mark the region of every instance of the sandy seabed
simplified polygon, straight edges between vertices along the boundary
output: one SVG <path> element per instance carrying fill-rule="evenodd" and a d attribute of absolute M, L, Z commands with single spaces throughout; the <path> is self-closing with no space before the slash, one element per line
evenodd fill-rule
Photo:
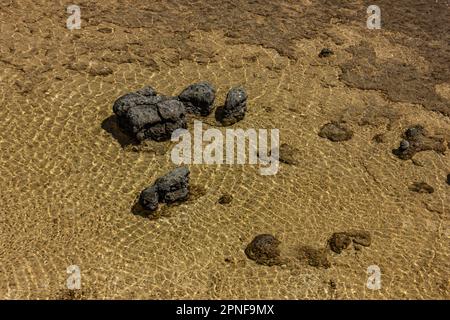
<path fill-rule="evenodd" d="M 450 171 L 450 152 L 441 153 L 431 150 L 417 153 L 412 161 L 398 159 L 391 150 L 398 147 L 403 132 L 411 125 L 422 124 L 431 135 L 450 141 L 450 2 L 421 0 L 377 1 L 382 11 L 382 29 L 366 29 L 367 0 L 226 1 L 222 0 L 194 1 L 138 1 L 118 0 L 92 1 L 0 0 L 0 299 L 92 299 L 96 298 L 169 299 L 253 299 L 413 299 L 449 299 L 450 249 L 450 187 L 445 180 Z M 256 165 L 191 165 L 191 183 L 197 195 L 184 204 L 164 208 L 159 219 L 146 219 L 131 212 L 139 192 L 175 166 L 170 159 L 171 142 L 149 143 L 142 149 L 129 145 L 111 120 L 113 101 L 122 94 L 150 85 L 163 94 L 176 95 L 187 85 L 202 80 L 210 81 L 217 89 L 216 105 L 222 104 L 228 88 L 240 84 L 245 87 L 249 96 L 247 117 L 232 128 L 279 128 L 281 142 L 295 150 L 296 164 L 282 164 L 277 175 L 261 176 Z M 279 238 L 281 252 L 289 257 L 301 246 L 324 248 L 334 231 L 367 230 L 373 236 L 371 246 L 329 253 L 330 268 L 317 268 L 294 258 L 286 264 L 267 267 L 248 259 L 243 250 L 257 234 L 270 233 Z M 354 132 L 352 139 L 336 143 L 318 136 L 320 127 L 333 120 L 344 124 Z M 83 287 L 76 292 L 66 289 L 67 266 L 79 265 Z M 81 30 L 67 30 L 67 6 L 75 2 L 81 9 Z M 381 290 L 367 289 L 367 267 L 377 265 L 381 271 Z M 434 193 L 412 193 L 411 184 L 424 181 L 433 187 Z M 225 192 L 234 196 L 231 204 L 223 205 L 217 201 Z M 335 54 L 325 58 L 317 57 L 322 48 L 330 48 Z M 214 125 L 213 114 L 205 122 Z"/>

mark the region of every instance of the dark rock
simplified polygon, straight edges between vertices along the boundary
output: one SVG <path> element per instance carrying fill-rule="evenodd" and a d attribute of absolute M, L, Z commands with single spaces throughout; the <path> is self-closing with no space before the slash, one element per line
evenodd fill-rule
<path fill-rule="evenodd" d="M 340 232 L 338 233 L 334 233 L 328 241 L 331 250 L 339 254 L 345 249 L 352 243 L 352 239 L 344 232 Z"/>
<path fill-rule="evenodd" d="M 272 235 L 268 234 L 262 234 L 255 237 L 250 244 L 246 247 L 245 252 L 248 258 L 255 261 L 259 264 L 270 266 L 277 265 L 281 264 L 280 251 L 278 247 L 281 242 Z"/>
<path fill-rule="evenodd" d="M 437 136 L 432 136 L 427 132 L 423 126 L 419 125 L 414 125 L 406 130 L 403 135 L 403 139 L 400 143 L 399 147 L 392 151 L 394 155 L 403 160 L 407 160 L 412 158 L 416 153 L 429 150 L 432 150 L 439 153 L 444 154 L 447 148 L 445 144 L 445 138 Z"/>
<path fill-rule="evenodd" d="M 371 235 L 368 231 L 360 230 L 354 230 L 346 232 L 338 232 L 333 234 L 328 241 L 331 250 L 337 253 L 341 253 L 345 249 L 347 249 L 352 242 L 356 250 L 361 249 L 361 246 L 367 247 L 371 245 Z"/>
<path fill-rule="evenodd" d="M 221 204 L 228 204 L 232 202 L 233 198 L 233 196 L 227 193 L 225 194 L 224 194 L 219 198 L 218 203 Z"/>
<path fill-rule="evenodd" d="M 152 211 L 156 210 L 158 208 L 159 198 L 156 186 L 154 185 L 152 186 L 147 188 L 142 191 L 139 198 L 139 202 L 144 209 Z"/>
<path fill-rule="evenodd" d="M 447 176 L 447 184 L 450 185 L 450 172 Z"/>
<path fill-rule="evenodd" d="M 424 182 L 414 182 L 409 188 L 409 190 L 414 192 L 421 193 L 428 193 L 430 194 L 434 192 L 434 188 L 428 184 Z"/>
<path fill-rule="evenodd" d="M 331 49 L 327 48 L 324 48 L 320 51 L 319 56 L 321 58 L 328 57 L 334 54 L 334 53 Z"/>
<path fill-rule="evenodd" d="M 310 265 L 314 267 L 320 268 L 320 267 L 324 268 L 328 268 L 332 265 L 331 264 L 328 258 L 328 253 L 326 249 L 319 249 L 308 246 L 303 246 L 299 248 L 298 258 L 301 260 L 305 260 Z"/>
<path fill-rule="evenodd" d="M 377 134 L 371 139 L 374 141 L 378 143 L 384 143 L 386 140 L 386 138 L 384 134 Z"/>
<path fill-rule="evenodd" d="M 183 201 L 187 199 L 189 195 L 189 169 L 186 167 L 178 167 L 162 177 L 158 178 L 154 184 L 141 192 L 139 199 L 139 203 L 145 210 L 153 211 L 158 208 L 158 203 L 161 202 L 170 203 Z"/>
<path fill-rule="evenodd" d="M 334 142 L 345 141 L 351 139 L 353 135 L 353 132 L 349 129 L 336 122 L 331 122 L 324 125 L 319 132 L 319 136 L 323 138 L 326 138 Z"/>
<path fill-rule="evenodd" d="M 179 167 L 162 177 L 156 180 L 155 185 L 156 185 L 160 201 L 162 202 L 171 203 L 178 201 L 183 201 L 188 197 L 189 193 L 189 175 L 190 173 L 188 167 Z"/>
<path fill-rule="evenodd" d="M 213 104 L 215 99 L 215 91 L 214 87 L 210 84 L 206 82 L 199 82 L 201 83 L 192 84 L 182 91 L 178 98 L 185 106 L 187 112 L 192 113 L 197 115 L 206 116 L 210 114 L 213 108 Z"/>
<path fill-rule="evenodd" d="M 141 141 L 148 139 L 152 139 L 158 141 L 162 141 L 170 139 L 172 132 L 180 128 L 187 128 L 184 104 L 172 97 L 158 96 L 153 88 L 146 87 L 136 92 L 127 94 L 117 99 L 113 106 L 113 110 L 116 115 L 119 126 L 134 137 Z"/>
<path fill-rule="evenodd" d="M 233 87 L 228 93 L 226 99 L 225 104 L 221 111 L 223 112 L 217 114 L 218 116 L 218 120 L 224 125 L 230 125 L 242 120 L 245 116 L 247 99 L 248 97 L 245 91 L 242 87 Z"/>

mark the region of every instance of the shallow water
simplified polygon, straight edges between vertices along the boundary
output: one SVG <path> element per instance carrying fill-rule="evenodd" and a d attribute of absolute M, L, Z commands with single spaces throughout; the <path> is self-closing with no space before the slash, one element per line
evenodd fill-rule
<path fill-rule="evenodd" d="M 442 0 L 425 7 L 426 1 L 402 1 L 394 8 L 379 0 L 386 21 L 379 31 L 365 29 L 365 1 L 276 1 L 140 1 L 138 5 L 130 1 L 77 1 L 81 9 L 82 29 L 70 31 L 65 27 L 67 2 L 0 0 L 0 186 L 0 297 L 4 299 L 33 298 L 138 298 L 153 299 L 186 298 L 363 299 L 386 298 L 449 298 L 449 210 L 450 188 L 444 180 L 450 171 L 450 155 L 427 151 L 415 155 L 416 162 L 399 160 L 392 153 L 407 126 L 421 123 L 432 133 L 450 140 L 449 3 Z M 296 165 L 283 164 L 275 176 L 261 176 L 256 165 L 190 165 L 192 183 L 199 194 L 182 205 L 165 208 L 159 220 L 146 219 L 131 212 L 140 191 L 175 166 L 170 160 L 171 143 L 151 143 L 138 153 L 124 144 L 110 119 L 114 100 L 121 95 L 149 84 L 162 94 L 176 95 L 188 84 L 207 79 L 217 87 L 216 105 L 223 103 L 228 88 L 241 83 L 249 95 L 248 114 L 232 128 L 280 129 L 280 141 L 298 149 Z M 315 268 L 294 259 L 281 266 L 264 267 L 245 257 L 244 248 L 257 234 L 270 233 L 280 239 L 282 253 L 290 257 L 300 245 L 324 247 L 332 232 L 364 229 L 372 234 L 372 244 L 359 251 L 349 249 L 340 254 L 330 253 L 330 269 Z M 317 136 L 322 125 L 333 120 L 342 121 L 354 131 L 353 139 L 337 143 Z M 67 266 L 78 265 L 81 271 L 82 290 L 74 295 L 66 288 Z M 367 289 L 367 268 L 372 265 L 381 267 L 381 290 Z M 435 187 L 433 194 L 413 194 L 407 187 L 417 181 L 424 181 Z M 418 24 L 413 29 L 398 12 L 416 13 Z M 328 58 L 318 58 L 319 51 L 326 46 L 336 53 Z M 224 192 L 234 195 L 228 206 L 217 203 Z M 372 136 L 383 133 L 385 142 L 375 143 Z M 434 18 L 424 18 L 424 7 Z M 205 122 L 214 125 L 213 114 Z"/>

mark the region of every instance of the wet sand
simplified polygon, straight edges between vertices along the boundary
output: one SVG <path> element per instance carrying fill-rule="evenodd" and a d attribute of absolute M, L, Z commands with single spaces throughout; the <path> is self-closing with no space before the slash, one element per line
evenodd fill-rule
<path fill-rule="evenodd" d="M 68 1 L 0 0 L 0 263 L 0 299 L 32 298 L 37 299 L 124 299 L 305 299 L 449 299 L 450 249 L 450 186 L 445 182 L 450 171 L 450 152 L 423 151 L 415 154 L 413 160 L 401 160 L 393 154 L 407 128 L 420 123 L 432 135 L 450 142 L 450 7 L 448 1 L 376 1 L 382 11 L 382 30 L 366 29 L 366 1 L 239 1 L 101 1 L 76 1 L 81 8 L 82 29 L 70 31 L 66 27 Z M 246 118 L 231 128 L 279 128 L 281 142 L 290 146 L 295 161 L 284 162 L 275 176 L 261 176 L 256 165 L 190 165 L 191 181 L 196 195 L 184 204 L 164 208 L 159 219 L 146 219 L 131 212 L 139 192 L 176 166 L 170 161 L 171 142 L 148 143 L 145 148 L 133 148 L 111 120 L 113 102 L 122 94 L 150 85 L 159 92 L 174 96 L 189 84 L 206 79 L 217 88 L 216 107 L 221 105 L 229 88 L 239 84 L 245 87 L 249 97 Z M 315 267 L 295 257 L 300 247 L 325 248 L 332 233 L 363 229 L 371 234 L 371 245 L 356 250 L 352 247 L 339 253 L 328 251 L 328 268 Z M 247 258 L 244 250 L 256 235 L 269 233 L 277 237 L 282 256 L 293 257 L 281 265 L 265 266 Z M 318 135 L 323 125 L 334 121 L 354 132 L 350 140 L 334 142 Z M 67 266 L 80 266 L 82 289 L 75 292 L 66 289 Z M 379 265 L 382 285 L 380 291 L 367 289 L 367 267 Z M 434 188 L 432 193 L 411 191 L 411 184 L 425 182 Z M 335 53 L 328 57 L 318 57 L 322 48 L 329 48 Z M 218 203 L 225 192 L 233 196 L 229 204 Z M 214 123 L 213 114 L 205 122 Z"/>

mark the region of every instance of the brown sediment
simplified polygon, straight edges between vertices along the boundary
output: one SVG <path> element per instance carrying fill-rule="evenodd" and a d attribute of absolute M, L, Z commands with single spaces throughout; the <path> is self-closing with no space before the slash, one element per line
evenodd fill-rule
<path fill-rule="evenodd" d="M 449 256 L 447 202 L 450 190 L 445 182 L 449 167 L 450 153 L 441 151 L 439 136 L 448 150 L 450 82 L 448 5 L 443 1 L 377 1 L 382 11 L 382 30 L 366 30 L 367 0 L 204 1 L 80 1 L 82 25 L 80 30 L 66 30 L 66 3 L 0 0 L 0 152 L 0 297 L 4 299 L 49 298 L 116 299 L 329 299 L 330 290 L 342 299 L 448 299 Z M 281 154 L 281 159 L 302 165 L 284 165 L 275 176 L 260 176 L 255 165 L 191 165 L 194 181 L 187 202 L 173 205 L 160 204 L 160 209 L 145 220 L 129 211 L 139 192 L 174 167 L 171 158 L 172 143 L 139 143 L 119 131 L 110 110 L 117 97 L 149 85 L 173 97 L 190 84 L 209 80 L 217 89 L 216 108 L 224 103 L 228 88 L 241 83 L 248 93 L 248 109 L 243 119 L 232 128 L 280 129 L 280 140 L 299 152 Z M 267 232 L 280 238 L 280 257 L 293 258 L 283 250 L 299 240 L 317 250 L 335 231 L 355 229 L 369 230 L 372 238 L 369 249 L 355 242 L 370 243 L 366 235 L 353 236 L 348 248 L 359 249 L 356 260 L 352 250 L 330 255 L 331 268 L 297 266 L 298 258 L 278 267 L 264 267 L 248 259 L 242 250 L 257 233 Z M 391 149 L 399 146 L 405 128 L 419 122 L 426 129 L 432 149 L 416 153 L 412 159 L 421 167 L 402 161 L 392 161 Z M 354 131 L 353 137 L 335 148 L 317 135 L 321 127 L 332 120 Z M 83 294 L 66 292 L 67 266 L 80 265 Z M 366 267 L 376 263 L 382 270 L 382 290 L 366 290 Z M 415 181 L 425 181 L 434 187 L 434 193 L 416 197 L 407 188 Z M 230 205 L 218 205 L 218 197 L 226 190 L 236 197 Z M 319 58 L 321 48 L 331 48 L 333 56 Z M 214 122 L 212 113 L 205 122 Z M 223 133 L 227 128 L 215 127 Z"/>

